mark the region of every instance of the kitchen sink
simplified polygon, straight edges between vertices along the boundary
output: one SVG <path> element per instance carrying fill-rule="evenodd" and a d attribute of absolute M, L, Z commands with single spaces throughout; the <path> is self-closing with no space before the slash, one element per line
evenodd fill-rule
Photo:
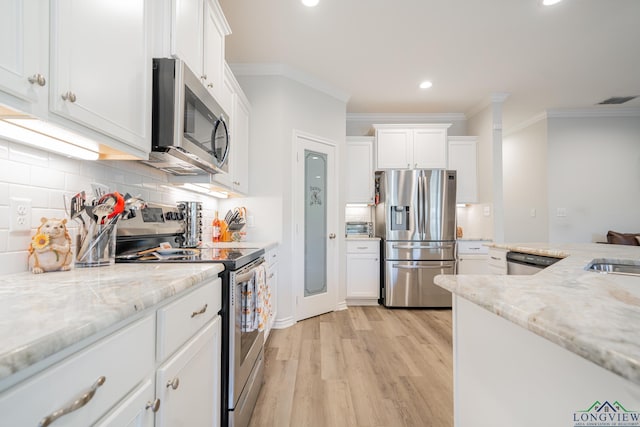
<path fill-rule="evenodd" d="M 640 260 L 631 260 L 609 259 L 593 259 L 585 268 L 585 270 L 608 274 L 616 274 L 640 276 Z"/>

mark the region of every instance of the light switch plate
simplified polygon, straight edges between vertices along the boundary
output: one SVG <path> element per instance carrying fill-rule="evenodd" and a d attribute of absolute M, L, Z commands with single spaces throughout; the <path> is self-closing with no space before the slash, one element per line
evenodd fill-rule
<path fill-rule="evenodd" d="M 29 231 L 31 228 L 31 199 L 11 197 L 10 202 L 10 217 L 9 232 Z"/>

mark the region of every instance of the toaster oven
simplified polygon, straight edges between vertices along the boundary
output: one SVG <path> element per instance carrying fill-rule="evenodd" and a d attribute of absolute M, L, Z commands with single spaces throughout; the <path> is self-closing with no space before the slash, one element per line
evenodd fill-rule
<path fill-rule="evenodd" d="M 350 238 L 357 237 L 373 237 L 373 222 L 346 222 L 346 227 L 345 235 L 347 238 L 352 237 Z"/>

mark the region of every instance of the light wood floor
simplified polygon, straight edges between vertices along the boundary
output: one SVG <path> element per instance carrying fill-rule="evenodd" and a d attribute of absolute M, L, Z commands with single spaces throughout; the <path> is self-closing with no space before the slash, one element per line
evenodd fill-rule
<path fill-rule="evenodd" d="M 287 427 L 398 426 L 430 426 L 445 427 L 453 425 L 451 310 L 419 310 L 387 309 L 383 307 L 351 307 L 347 310 L 330 313 L 302 321 L 290 328 L 272 331 L 265 350 L 265 380 L 249 427 Z"/>

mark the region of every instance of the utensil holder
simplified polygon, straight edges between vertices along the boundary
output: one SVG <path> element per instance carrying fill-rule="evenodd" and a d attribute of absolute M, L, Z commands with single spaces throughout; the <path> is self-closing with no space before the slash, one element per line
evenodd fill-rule
<path fill-rule="evenodd" d="M 84 235 L 78 235 L 77 238 L 75 264 L 76 267 L 95 267 L 111 265 L 115 264 L 117 218 L 104 225 L 92 224 Z"/>

